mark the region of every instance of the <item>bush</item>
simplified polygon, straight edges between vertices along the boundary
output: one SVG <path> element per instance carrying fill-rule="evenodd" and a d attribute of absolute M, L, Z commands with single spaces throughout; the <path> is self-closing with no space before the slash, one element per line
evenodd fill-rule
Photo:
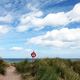
<path fill-rule="evenodd" d="M 5 71 L 6 65 L 4 61 L 0 59 L 0 74 L 4 75 L 5 73 Z"/>
<path fill-rule="evenodd" d="M 73 70 L 80 75 L 80 61 L 76 61 L 74 62 L 73 63 Z"/>
<path fill-rule="evenodd" d="M 21 73 L 25 73 L 30 71 L 31 70 L 30 66 L 31 66 L 29 62 L 25 61 L 17 63 L 15 63 L 15 65 L 17 72 Z"/>

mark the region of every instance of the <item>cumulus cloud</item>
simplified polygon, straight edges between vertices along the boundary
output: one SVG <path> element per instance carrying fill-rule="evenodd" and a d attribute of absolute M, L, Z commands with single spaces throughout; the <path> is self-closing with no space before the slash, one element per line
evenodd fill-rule
<path fill-rule="evenodd" d="M 67 12 L 50 13 L 48 14 L 44 17 L 43 16 L 43 12 L 38 10 L 36 11 L 34 11 L 25 15 L 21 17 L 21 22 L 19 26 L 17 27 L 17 31 L 22 32 L 23 32 L 33 27 L 36 28 L 42 29 L 43 28 L 47 26 L 64 26 L 72 22 L 80 22 L 80 3 L 79 3 L 75 5 L 73 9 Z"/>
<path fill-rule="evenodd" d="M 12 47 L 8 50 L 13 51 L 17 51 L 28 52 L 28 53 L 32 51 L 32 49 L 27 48 L 26 50 L 24 47 L 14 46 Z"/>
<path fill-rule="evenodd" d="M 8 14 L 4 16 L 1 16 L 0 18 L 0 22 L 3 22 L 7 23 L 12 21 L 12 16 Z"/>
<path fill-rule="evenodd" d="M 49 26 L 48 25 L 52 26 L 57 25 L 55 26 L 60 25 L 66 25 L 68 22 L 69 21 L 67 17 L 66 17 L 64 12 L 59 12 L 61 13 L 52 14 L 54 13 L 49 14 L 45 17 L 43 19 L 35 18 L 32 20 L 32 23 L 36 25 L 37 26 L 43 26 L 41 25 L 45 26 Z"/>
<path fill-rule="evenodd" d="M 68 17 L 71 23 L 72 22 L 80 22 L 80 3 L 76 4 L 72 10 L 66 13 L 66 14 Z"/>
<path fill-rule="evenodd" d="M 21 47 L 13 47 L 11 48 L 10 49 L 10 50 L 15 51 L 22 51 L 24 49 Z"/>
<path fill-rule="evenodd" d="M 34 26 L 35 26 L 35 21 L 33 20 L 37 18 L 34 17 L 40 17 L 44 14 L 43 13 L 42 11 L 34 11 L 32 12 L 31 12 L 27 14 L 22 16 L 20 20 L 21 20 L 21 21 L 18 27 L 16 27 L 16 30 L 19 32 L 23 32 L 29 29 Z M 38 22 L 38 19 L 37 20 Z M 40 24 L 40 21 L 39 22 Z M 33 23 L 34 23 L 34 24 L 33 25 Z"/>
<path fill-rule="evenodd" d="M 8 33 L 11 29 L 10 27 L 2 25 L 0 25 L 0 34 L 4 34 Z"/>
<path fill-rule="evenodd" d="M 10 31 L 11 31 L 12 28 L 7 24 L 4 25 L 0 24 L 0 35 L 8 33 Z M 13 19 L 11 15 L 8 14 L 4 16 L 0 16 L 0 22 L 3 23 L 10 23 L 12 20 Z"/>
<path fill-rule="evenodd" d="M 42 45 L 47 46 L 49 46 L 61 48 L 63 47 L 66 48 L 70 47 L 68 48 L 73 47 L 79 47 L 80 45 L 80 29 L 79 28 L 75 29 L 74 29 L 62 28 L 64 29 L 56 30 L 49 31 L 44 35 L 43 35 L 31 38 L 32 39 L 27 40 L 27 43 L 32 44 Z"/>

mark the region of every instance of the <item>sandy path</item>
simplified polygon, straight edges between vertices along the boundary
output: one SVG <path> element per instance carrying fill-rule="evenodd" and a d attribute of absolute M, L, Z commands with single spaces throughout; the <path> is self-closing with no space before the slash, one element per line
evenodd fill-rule
<path fill-rule="evenodd" d="M 0 76 L 0 80 L 21 80 L 21 76 L 15 72 L 15 67 L 11 66 L 6 69 L 6 72 L 5 76 Z"/>

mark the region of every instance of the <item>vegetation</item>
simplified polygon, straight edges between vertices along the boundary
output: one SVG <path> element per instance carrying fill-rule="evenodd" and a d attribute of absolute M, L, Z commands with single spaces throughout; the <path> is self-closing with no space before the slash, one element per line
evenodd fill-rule
<path fill-rule="evenodd" d="M 46 58 L 46 59 L 37 60 L 34 62 L 33 63 L 31 62 L 24 61 L 19 63 L 15 63 L 15 65 L 17 72 L 20 72 L 18 73 L 22 74 L 23 80 L 80 80 L 80 61 L 73 61 L 61 59 L 58 58 L 54 59 L 50 59 Z"/>
<path fill-rule="evenodd" d="M 5 73 L 6 64 L 1 58 L 0 60 L 0 74 L 4 75 Z"/>

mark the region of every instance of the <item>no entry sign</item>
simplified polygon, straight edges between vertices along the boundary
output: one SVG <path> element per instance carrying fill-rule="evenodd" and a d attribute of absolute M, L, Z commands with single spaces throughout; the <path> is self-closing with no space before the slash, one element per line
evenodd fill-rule
<path fill-rule="evenodd" d="M 32 58 L 36 57 L 36 53 L 33 51 L 31 54 Z"/>

